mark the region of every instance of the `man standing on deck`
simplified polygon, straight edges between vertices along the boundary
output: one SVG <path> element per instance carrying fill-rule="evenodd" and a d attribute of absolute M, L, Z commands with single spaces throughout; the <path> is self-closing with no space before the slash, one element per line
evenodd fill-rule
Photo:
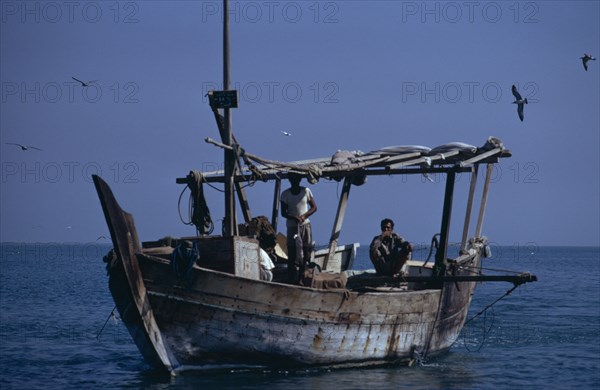
<path fill-rule="evenodd" d="M 371 260 L 376 269 L 377 275 L 384 276 L 395 276 L 399 274 L 401 269 L 409 258 L 412 251 L 412 245 L 394 232 L 393 233 L 394 223 L 390 218 L 386 218 L 381 221 L 381 234 L 374 237 L 370 245 L 369 252 Z"/>
<path fill-rule="evenodd" d="M 310 221 L 308 217 L 317 211 L 317 206 L 310 188 L 300 186 L 302 176 L 291 172 L 288 177 L 291 187 L 284 191 L 281 196 L 281 213 L 282 217 L 286 218 L 287 236 L 288 260 L 288 274 L 289 282 L 294 284 L 298 283 L 304 272 L 305 267 L 311 261 L 312 249 L 312 234 Z"/>

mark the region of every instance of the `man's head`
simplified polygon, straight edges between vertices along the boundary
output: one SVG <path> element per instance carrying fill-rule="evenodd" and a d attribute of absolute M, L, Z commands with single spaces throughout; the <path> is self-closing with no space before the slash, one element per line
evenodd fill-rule
<path fill-rule="evenodd" d="M 288 179 L 291 185 L 294 186 L 299 186 L 300 183 L 302 179 L 302 176 L 296 173 L 291 173 L 288 175 Z"/>
<path fill-rule="evenodd" d="M 386 218 L 382 220 L 380 226 L 381 226 L 381 230 L 384 231 L 388 230 L 392 231 L 394 227 L 394 223 L 391 219 L 387 218 Z"/>

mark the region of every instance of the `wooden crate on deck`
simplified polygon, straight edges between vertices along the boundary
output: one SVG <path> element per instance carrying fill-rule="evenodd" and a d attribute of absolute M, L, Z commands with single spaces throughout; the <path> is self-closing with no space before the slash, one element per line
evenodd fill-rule
<path fill-rule="evenodd" d="M 237 236 L 229 237 L 204 237 L 197 239 L 199 255 L 198 266 L 228 273 L 238 276 L 258 280 L 259 278 L 259 247 L 258 242 L 255 238 Z"/>

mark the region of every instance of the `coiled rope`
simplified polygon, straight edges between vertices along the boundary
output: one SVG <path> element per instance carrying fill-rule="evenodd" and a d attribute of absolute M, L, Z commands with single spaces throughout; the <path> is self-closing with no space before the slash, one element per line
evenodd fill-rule
<path fill-rule="evenodd" d="M 204 235 L 208 235 L 212 233 L 214 229 L 214 224 L 210 215 L 210 211 L 207 205 L 203 189 L 204 178 L 201 172 L 192 170 L 188 176 L 188 186 L 181 192 L 178 203 L 178 210 L 181 222 L 187 225 L 195 225 L 197 229 L 198 234 Z M 181 201 L 183 194 L 188 187 L 191 191 L 188 206 L 188 216 L 189 220 L 185 221 L 181 215 Z"/>

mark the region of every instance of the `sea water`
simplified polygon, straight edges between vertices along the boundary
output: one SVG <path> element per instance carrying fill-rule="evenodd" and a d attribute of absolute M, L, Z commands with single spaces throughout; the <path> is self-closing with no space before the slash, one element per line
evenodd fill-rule
<path fill-rule="evenodd" d="M 566 389 L 600 389 L 600 247 L 540 247 L 524 245 L 493 247 L 493 257 L 484 260 L 484 268 L 532 272 L 540 281 L 523 285 L 506 295 L 513 285 L 505 282 L 490 282 L 478 284 L 469 315 L 470 320 L 451 350 L 440 358 L 420 361 L 412 367 L 389 366 L 363 369 L 233 370 L 224 368 L 175 376 L 158 375 L 146 365 L 117 314 L 108 289 L 106 272 L 102 257 L 111 247 L 105 244 L 46 243 L 42 244 L 2 243 L 0 249 L 0 389 L 182 388 L 281 389 L 300 388 L 323 389 L 394 389 L 403 388 L 426 389 Z M 354 269 L 370 268 L 365 244 L 359 250 Z M 427 257 L 426 250 L 418 256 Z"/>

